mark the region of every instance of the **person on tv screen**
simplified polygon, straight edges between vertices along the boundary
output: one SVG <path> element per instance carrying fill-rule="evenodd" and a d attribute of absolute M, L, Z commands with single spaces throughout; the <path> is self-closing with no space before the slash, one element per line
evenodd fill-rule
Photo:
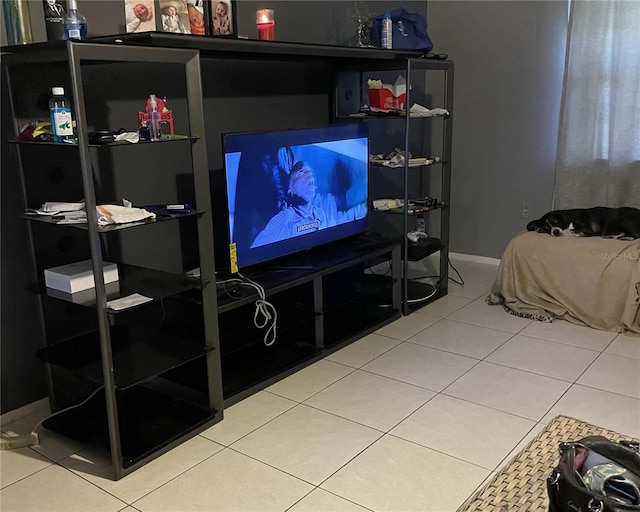
<path fill-rule="evenodd" d="M 315 174 L 312 168 L 305 161 L 297 161 L 290 169 L 288 183 L 288 188 L 285 200 L 284 208 L 271 219 L 260 233 L 255 238 L 251 247 L 256 247 L 299 235 L 303 235 L 326 227 L 326 220 L 324 211 L 319 207 L 313 204 L 313 200 L 316 195 L 317 188 Z"/>

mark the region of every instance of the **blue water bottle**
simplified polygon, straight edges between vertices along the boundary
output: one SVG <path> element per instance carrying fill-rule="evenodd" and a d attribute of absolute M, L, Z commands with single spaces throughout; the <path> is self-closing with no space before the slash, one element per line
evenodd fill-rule
<path fill-rule="evenodd" d="M 77 0 L 68 0 L 68 13 L 64 21 L 64 38 L 72 40 L 84 40 L 87 35 L 87 25 L 86 18 L 78 12 Z"/>

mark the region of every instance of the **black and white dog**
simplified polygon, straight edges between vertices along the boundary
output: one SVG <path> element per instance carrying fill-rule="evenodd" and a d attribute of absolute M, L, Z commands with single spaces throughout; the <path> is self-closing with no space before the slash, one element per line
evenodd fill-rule
<path fill-rule="evenodd" d="M 605 207 L 595 207 L 584 209 L 554 210 L 548 213 L 539 219 L 529 222 L 527 226 L 527 231 L 536 231 L 542 233 L 548 233 L 554 236 L 597 236 L 613 238 L 630 239 L 640 238 L 640 209 L 628 207 L 613 208 Z"/>

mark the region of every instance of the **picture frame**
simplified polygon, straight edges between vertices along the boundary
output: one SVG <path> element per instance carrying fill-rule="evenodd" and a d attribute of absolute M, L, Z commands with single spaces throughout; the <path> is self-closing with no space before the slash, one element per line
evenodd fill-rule
<path fill-rule="evenodd" d="M 207 34 L 216 37 L 237 37 L 236 0 L 205 0 L 208 13 L 208 17 L 209 21 Z"/>
<path fill-rule="evenodd" d="M 123 4 L 124 10 L 124 30 L 126 33 L 156 31 L 156 4 L 151 0 L 124 0 Z"/>
<path fill-rule="evenodd" d="M 158 0 L 158 23 L 160 31 L 174 33 L 200 35 L 206 35 L 208 20 L 204 7 L 207 0 Z"/>

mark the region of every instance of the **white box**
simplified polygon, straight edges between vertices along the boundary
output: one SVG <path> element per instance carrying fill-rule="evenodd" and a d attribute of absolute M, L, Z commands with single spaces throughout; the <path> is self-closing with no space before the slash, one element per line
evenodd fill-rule
<path fill-rule="evenodd" d="M 74 293 L 69 293 L 48 287 L 46 291 L 48 296 L 81 305 L 89 306 L 96 303 L 95 288 L 88 289 Z M 108 300 L 118 298 L 120 295 L 119 281 L 105 284 L 105 293 Z"/>
<path fill-rule="evenodd" d="M 46 287 L 68 293 L 75 293 L 84 290 L 90 289 L 95 287 L 91 259 L 48 269 L 44 270 Z M 104 280 L 105 284 L 115 282 L 119 280 L 117 265 L 113 263 L 103 262 L 103 266 Z"/>

